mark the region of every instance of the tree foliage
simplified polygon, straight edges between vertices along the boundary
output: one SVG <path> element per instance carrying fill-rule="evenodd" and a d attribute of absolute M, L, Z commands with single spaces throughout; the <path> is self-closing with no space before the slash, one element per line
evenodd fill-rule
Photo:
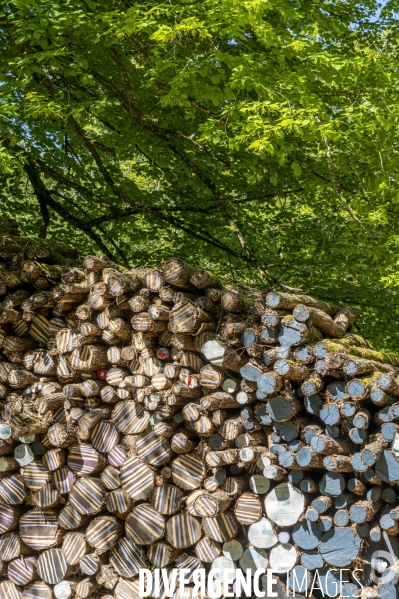
<path fill-rule="evenodd" d="M 165 3 L 147 0 L 17 0 L 3 4 L 0 25 L 3 51 L 0 61 L 0 157 L 3 210 L 17 219 L 24 233 L 52 237 L 75 244 L 81 252 L 101 251 L 125 265 L 156 264 L 171 255 L 178 255 L 245 284 L 303 289 L 320 297 L 359 305 L 363 308 L 362 330 L 381 346 L 394 351 L 399 311 L 397 244 L 399 240 L 398 131 L 399 126 L 396 2 L 388 2 L 382 10 L 375 0 L 171 0 Z"/>

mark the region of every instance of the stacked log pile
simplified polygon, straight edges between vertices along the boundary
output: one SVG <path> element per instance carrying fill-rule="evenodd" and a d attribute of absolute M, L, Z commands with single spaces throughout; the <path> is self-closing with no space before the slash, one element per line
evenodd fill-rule
<path fill-rule="evenodd" d="M 227 290 L 214 274 L 194 268 L 177 259 L 168 260 L 158 269 L 124 269 L 102 256 L 87 256 L 82 267 L 46 264 L 20 255 L 13 261 L 12 249 L 4 242 L 10 265 L 1 272 L 0 340 L 2 356 L 0 364 L 0 599 L 137 598 L 139 568 L 189 568 L 192 577 L 198 568 L 244 569 L 273 568 L 279 572 L 282 585 L 293 586 L 292 569 L 303 588 L 311 586 L 311 572 L 318 568 L 321 585 L 332 597 L 337 579 L 330 568 L 359 568 L 365 597 L 396 598 L 399 519 L 398 487 L 399 475 L 399 359 L 378 352 L 353 331 L 359 310 L 338 308 L 306 296 L 269 291 Z M 384 557 L 379 558 L 380 579 L 371 576 L 378 550 L 392 554 L 394 574 L 385 582 Z M 348 570 L 345 596 L 360 594 L 352 574 Z"/>

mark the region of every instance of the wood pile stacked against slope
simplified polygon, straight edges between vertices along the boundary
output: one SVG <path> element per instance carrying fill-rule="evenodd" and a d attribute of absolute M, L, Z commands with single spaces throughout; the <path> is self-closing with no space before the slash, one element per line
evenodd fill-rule
<path fill-rule="evenodd" d="M 37 252 L 29 258 L 4 235 L 0 255 L 16 268 L 1 270 L 0 342 L 2 355 L 0 366 L 0 595 L 1 599 L 137 598 L 139 568 L 208 568 L 277 569 L 285 586 L 287 570 L 293 569 L 297 578 L 310 587 L 312 570 L 318 569 L 323 587 L 332 595 L 340 572 L 326 574 L 330 568 L 363 568 L 364 597 L 396 598 L 397 573 L 388 583 L 372 578 L 372 556 L 379 550 L 391 552 L 395 566 L 398 557 L 399 505 L 397 494 L 399 478 L 399 360 L 376 351 L 352 331 L 359 310 L 340 309 L 307 296 L 275 292 L 227 291 L 215 275 L 170 258 L 158 269 L 139 268 L 128 271 L 102 256 L 86 256 L 83 267 L 45 264 Z M 345 595 L 358 595 L 358 588 L 348 571 Z"/>

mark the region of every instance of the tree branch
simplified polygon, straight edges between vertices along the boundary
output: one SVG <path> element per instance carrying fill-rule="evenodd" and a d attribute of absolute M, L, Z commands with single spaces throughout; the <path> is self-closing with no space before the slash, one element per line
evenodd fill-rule
<path fill-rule="evenodd" d="M 103 242 L 100 236 L 96 232 L 92 230 L 91 225 L 86 223 L 80 219 L 71 214 L 53 198 L 50 192 L 42 181 L 38 171 L 28 155 L 27 160 L 23 166 L 31 184 L 34 192 L 39 202 L 44 204 L 52 209 L 68 222 L 83 232 L 94 241 L 99 248 L 113 261 L 118 261 L 112 253 Z"/>
<path fill-rule="evenodd" d="M 39 238 L 46 238 L 48 226 L 50 221 L 50 217 L 46 201 L 42 194 L 35 194 L 39 204 L 42 217 L 39 234 Z"/>
<path fill-rule="evenodd" d="M 133 204 L 132 200 L 125 195 L 119 188 L 115 183 L 112 177 L 107 169 L 104 164 L 99 154 L 96 149 L 92 144 L 88 142 L 83 130 L 76 120 L 72 116 L 68 116 L 68 122 L 70 123 L 76 134 L 83 142 L 92 156 L 96 164 L 104 179 L 108 186 L 117 197 L 124 203 Z"/>
<path fill-rule="evenodd" d="M 90 218 L 89 214 L 71 198 L 66 196 L 58 191 L 50 189 L 49 192 L 52 195 L 56 195 L 63 199 L 67 202 L 72 204 L 86 216 L 87 220 L 86 224 L 92 227 L 94 226 L 102 233 L 104 238 L 111 244 L 118 253 L 121 258 L 123 265 L 128 266 L 128 261 L 126 257 L 122 251 L 117 245 L 115 241 L 112 237 L 107 236 L 106 230 L 98 223 L 94 223 Z"/>
<path fill-rule="evenodd" d="M 170 224 L 171 224 L 197 238 L 199 238 L 241 259 L 246 259 L 224 244 L 223 244 L 206 232 L 202 230 L 202 234 L 196 233 L 191 229 L 182 221 L 173 217 L 164 215 L 162 210 L 156 207 L 146 206 L 139 205 L 127 210 L 121 210 L 115 207 L 106 205 L 112 209 L 112 213 L 101 216 L 96 219 L 92 219 L 88 224 L 92 226 L 97 226 L 103 222 L 115 220 L 137 214 L 151 214 Z M 72 181 L 45 165 L 37 159 L 29 156 L 29 159 L 36 168 L 43 171 L 55 180 L 67 186 L 74 187 L 73 181 Z M 78 186 L 80 192 L 84 195 L 91 197 L 91 192 L 82 186 Z M 53 190 L 51 193 L 56 193 L 62 195 Z M 23 148 L 16 148 L 21 151 Z"/>
<path fill-rule="evenodd" d="M 75 190 L 79 193 L 88 198 L 94 201 L 105 208 L 112 210 L 115 210 L 115 207 L 110 204 L 106 202 L 96 194 L 86 187 L 76 182 L 62 174 L 57 171 L 37 158 L 30 157 L 34 163 L 36 168 L 50 176 L 53 179 L 62 185 L 66 186 Z M 17 148 L 21 150 L 23 148 Z"/>
<path fill-rule="evenodd" d="M 192 223 L 188 223 L 176 217 L 163 214 L 160 209 L 155 208 L 151 211 L 153 215 L 163 221 L 168 223 L 181 230 L 187 233 L 191 236 L 211 245 L 241 260 L 248 262 L 247 257 L 240 254 L 207 232 L 196 227 Z M 90 221 L 91 225 L 96 226 L 100 223 L 113 220 L 116 220 L 116 216 L 107 214 Z M 142 214 L 144 210 L 136 209 L 129 209 L 120 212 L 118 218 L 126 218 L 138 214 Z"/>

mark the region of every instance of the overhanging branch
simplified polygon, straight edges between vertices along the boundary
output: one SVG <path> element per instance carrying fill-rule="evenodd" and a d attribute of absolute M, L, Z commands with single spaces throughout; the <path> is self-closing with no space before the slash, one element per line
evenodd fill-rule
<path fill-rule="evenodd" d="M 95 242 L 96 244 L 112 261 L 117 262 L 116 258 L 104 243 L 99 235 L 94 231 L 90 225 L 70 213 L 60 204 L 55 200 L 43 182 L 37 169 L 31 160 L 27 156 L 27 162 L 22 166 L 28 177 L 40 205 L 45 205 L 47 210 L 49 207 L 62 217 L 65 221 L 74 226 L 83 232 Z"/>

